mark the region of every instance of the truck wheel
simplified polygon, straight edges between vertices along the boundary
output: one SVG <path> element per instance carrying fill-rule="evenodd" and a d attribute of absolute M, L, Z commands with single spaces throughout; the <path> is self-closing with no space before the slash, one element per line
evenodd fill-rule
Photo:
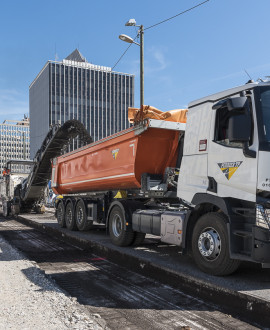
<path fill-rule="evenodd" d="M 132 246 L 138 246 L 143 243 L 144 240 L 146 235 L 145 233 L 137 232 L 135 232 L 134 238 L 132 244 Z"/>
<path fill-rule="evenodd" d="M 198 219 L 193 231 L 192 240 L 192 250 L 194 259 L 199 268 L 206 273 L 213 275 L 228 275 L 234 272 L 238 267 L 241 261 L 230 259 L 229 251 L 229 241 L 226 223 L 229 221 L 225 215 L 218 213 L 207 213 Z"/>
<path fill-rule="evenodd" d="M 79 230 L 81 231 L 85 231 L 89 230 L 93 227 L 92 222 L 91 220 L 87 220 L 87 215 L 85 205 L 83 201 L 84 200 L 79 200 L 76 206 L 75 211 L 75 218 L 76 224 Z"/>
<path fill-rule="evenodd" d="M 56 209 L 56 216 L 59 226 L 62 228 L 66 227 L 65 216 L 65 209 L 63 201 L 61 200 L 62 201 L 58 202 Z"/>
<path fill-rule="evenodd" d="M 127 246 L 131 245 L 134 238 L 135 233 L 132 231 L 125 231 L 125 218 L 123 213 L 120 207 L 119 206 L 115 206 L 112 210 L 109 217 L 109 231 L 111 239 L 113 243 L 114 244 L 118 246 Z"/>
<path fill-rule="evenodd" d="M 76 222 L 75 220 L 73 208 L 73 204 L 70 202 L 69 202 L 66 207 L 65 218 L 66 227 L 70 230 L 72 231 L 77 230 Z"/>
<path fill-rule="evenodd" d="M 3 211 L 3 215 L 4 217 L 8 217 L 10 213 L 10 211 L 9 202 L 5 201 L 3 201 L 2 204 Z"/>

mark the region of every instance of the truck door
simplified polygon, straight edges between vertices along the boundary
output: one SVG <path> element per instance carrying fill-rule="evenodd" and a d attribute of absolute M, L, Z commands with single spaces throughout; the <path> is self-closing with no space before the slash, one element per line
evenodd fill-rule
<path fill-rule="evenodd" d="M 233 112 L 229 111 L 226 101 L 219 109 L 213 109 L 211 124 L 211 133 L 212 137 L 209 142 L 208 157 L 208 175 L 209 183 L 208 192 L 221 197 L 230 197 L 250 201 L 256 201 L 257 162 L 257 153 L 251 157 L 244 154 L 242 142 L 233 142 L 228 139 L 228 125 L 229 119 Z M 252 122 L 250 135 L 249 150 L 258 151 L 257 129 L 254 123 L 255 114 L 251 92 L 249 92 L 250 96 L 248 97 L 249 109 Z"/>

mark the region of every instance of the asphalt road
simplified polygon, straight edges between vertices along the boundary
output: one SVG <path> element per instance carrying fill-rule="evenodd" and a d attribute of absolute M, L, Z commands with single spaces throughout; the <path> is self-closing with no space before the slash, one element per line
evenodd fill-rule
<path fill-rule="evenodd" d="M 64 228 L 59 228 L 52 210 L 52 212 L 41 215 L 33 214 L 20 215 L 25 219 L 39 225 L 44 225 L 48 228 L 52 228 L 52 233 L 58 231 L 63 236 L 67 235 L 73 236 L 77 239 L 88 242 L 100 244 L 107 248 L 122 253 L 149 261 L 178 274 L 182 274 L 191 278 L 195 278 L 200 281 L 229 290 L 237 292 L 260 299 L 270 304 L 270 269 L 264 269 L 258 264 L 243 262 L 239 269 L 235 274 L 225 277 L 217 277 L 206 274 L 199 270 L 190 256 L 182 255 L 178 247 L 160 242 L 159 237 L 147 235 L 145 240 L 139 247 L 116 247 L 111 243 L 109 235 L 107 235 L 105 230 L 100 229 L 92 230 L 88 232 L 71 232 Z"/>
<path fill-rule="evenodd" d="M 16 221 L 12 219 L 6 219 L 0 218 L 0 234 L 14 246 L 23 252 L 29 259 L 38 263 L 39 267 L 71 295 L 77 298 L 82 305 L 86 306 L 90 313 L 99 313 L 110 329 L 181 329 L 185 327 L 192 329 L 255 329 L 256 327 L 235 317 L 223 312 L 216 306 L 173 287 L 134 272 L 126 267 L 120 266 L 101 256 L 62 241 Z M 137 250 L 155 254 L 152 246 L 158 243 L 150 237 L 143 246 Z M 94 233 L 102 240 L 107 238 L 103 230 Z"/>

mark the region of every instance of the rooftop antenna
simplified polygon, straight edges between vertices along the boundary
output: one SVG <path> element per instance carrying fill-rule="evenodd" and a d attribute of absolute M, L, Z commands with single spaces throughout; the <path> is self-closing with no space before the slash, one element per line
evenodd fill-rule
<path fill-rule="evenodd" d="M 250 79 L 248 80 L 246 84 L 253 83 L 254 83 L 254 82 L 251 77 L 245 69 L 244 70 L 246 74 L 247 74 Z"/>
<path fill-rule="evenodd" d="M 247 74 L 250 79 L 251 81 L 252 79 L 251 77 L 245 68 L 244 70 L 246 74 Z"/>
<path fill-rule="evenodd" d="M 56 52 L 56 42 L 55 45 L 55 61 L 57 61 L 59 59 L 58 56 Z"/>

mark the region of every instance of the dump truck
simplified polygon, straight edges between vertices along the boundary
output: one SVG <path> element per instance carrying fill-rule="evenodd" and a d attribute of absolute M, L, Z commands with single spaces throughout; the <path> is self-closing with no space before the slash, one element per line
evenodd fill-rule
<path fill-rule="evenodd" d="M 233 273 L 243 260 L 258 263 L 265 267 L 270 267 L 270 176 L 269 172 L 270 156 L 270 81 L 252 82 L 191 102 L 188 106 L 187 120 L 175 121 L 169 113 L 165 119 L 157 118 L 156 114 L 145 107 L 133 112 L 133 126 L 106 138 L 52 159 L 52 187 L 55 193 L 63 196 L 56 204 L 56 215 L 59 225 L 70 230 L 89 230 L 97 224 L 103 224 L 108 229 L 112 242 L 119 246 L 139 245 L 147 234 L 158 235 L 162 242 L 179 246 L 182 252 L 191 254 L 201 271 L 214 275 L 227 275 Z"/>

